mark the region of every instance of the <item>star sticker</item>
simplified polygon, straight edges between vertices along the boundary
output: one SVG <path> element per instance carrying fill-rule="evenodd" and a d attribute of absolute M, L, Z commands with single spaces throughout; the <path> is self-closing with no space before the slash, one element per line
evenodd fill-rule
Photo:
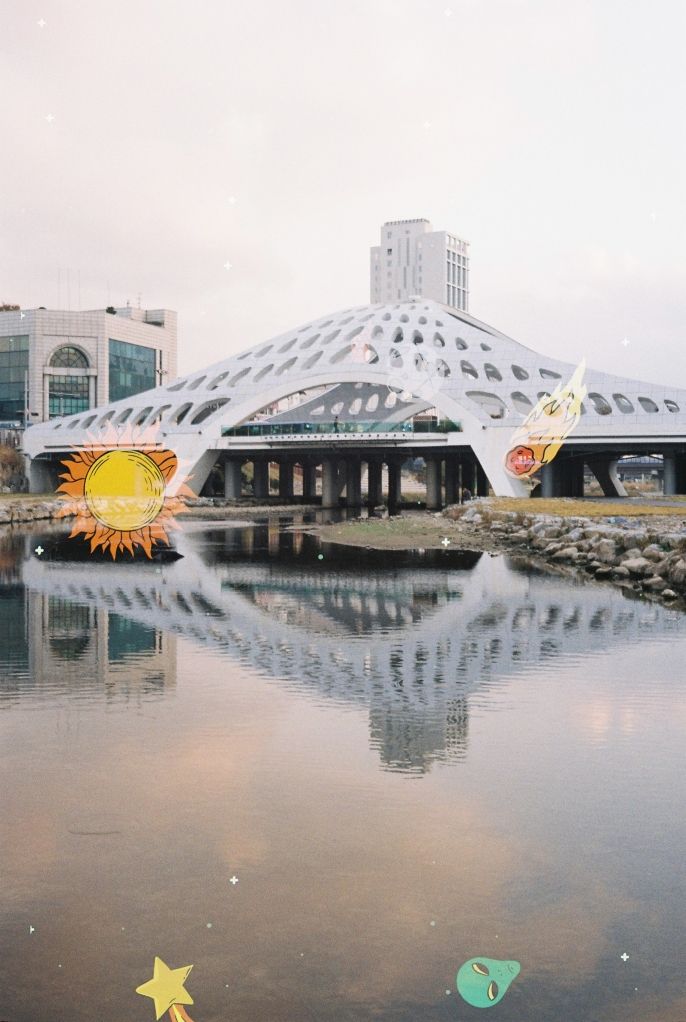
<path fill-rule="evenodd" d="M 224 265 L 223 263 L 225 269 L 228 271 L 232 269 L 232 265 L 231 263 L 227 261 Z"/>
<path fill-rule="evenodd" d="M 37 21 L 37 24 L 41 29 L 44 28 L 47 23 L 42 17 L 41 19 Z"/>
<path fill-rule="evenodd" d="M 55 117 L 50 113 L 46 115 L 45 119 L 48 123 L 52 123 L 55 119 Z"/>
<path fill-rule="evenodd" d="M 445 547 L 446 547 L 451 544 L 449 543 L 451 542 L 449 538 L 445 537 L 441 540 L 441 544 Z"/>
<path fill-rule="evenodd" d="M 152 979 L 136 988 L 136 992 L 154 1000 L 156 1019 L 158 1020 L 176 1004 L 194 1004 L 193 999 L 184 988 L 184 984 L 193 966 L 187 966 L 176 969 L 171 969 L 156 955 L 154 962 L 154 971 Z"/>
<path fill-rule="evenodd" d="M 230 878 L 229 882 L 234 886 L 239 882 L 239 880 L 235 875 Z"/>
<path fill-rule="evenodd" d="M 620 957 L 625 963 L 629 958 L 630 957 L 625 951 Z"/>
<path fill-rule="evenodd" d="M 35 548 L 35 553 L 39 556 L 41 556 L 44 551 L 44 547 L 43 549 L 39 544 L 39 546 Z"/>

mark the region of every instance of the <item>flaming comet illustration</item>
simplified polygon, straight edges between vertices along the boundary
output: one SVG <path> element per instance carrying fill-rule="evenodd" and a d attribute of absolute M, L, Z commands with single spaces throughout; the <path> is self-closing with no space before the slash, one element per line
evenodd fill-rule
<path fill-rule="evenodd" d="M 96 438 L 62 462 L 67 471 L 59 477 L 65 481 L 57 489 L 65 502 L 56 517 L 76 515 L 70 538 L 81 535 L 89 542 L 91 553 L 99 548 L 110 553 L 113 559 L 125 550 L 133 555 L 136 548 L 141 548 L 150 559 L 154 543 L 170 544 L 168 529 L 178 527 L 173 517 L 185 506 L 182 497 L 194 495 L 183 483 L 173 497 L 168 495 L 168 488 L 179 467 L 176 455 L 156 442 L 154 429 L 136 435 L 130 428 L 120 432 L 112 428 L 100 438 Z"/>
<path fill-rule="evenodd" d="M 587 391 L 582 381 L 585 370 L 585 360 L 582 360 L 567 384 L 563 386 L 558 385 L 550 395 L 541 398 L 522 423 L 513 433 L 505 459 L 505 467 L 510 474 L 520 479 L 529 479 L 544 466 L 555 458 L 564 442 L 577 424 L 581 413 L 581 403 Z"/>

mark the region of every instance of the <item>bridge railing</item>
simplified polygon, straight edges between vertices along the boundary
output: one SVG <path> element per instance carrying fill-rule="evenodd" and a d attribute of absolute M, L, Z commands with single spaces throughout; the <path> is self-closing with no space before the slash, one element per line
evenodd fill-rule
<path fill-rule="evenodd" d="M 247 437 L 262 437 L 292 435 L 301 435 L 381 433 L 392 433 L 409 434 L 462 432 L 461 424 L 448 419 L 427 418 L 420 420 L 401 422 L 282 422 L 276 423 L 262 422 L 222 428 L 222 436 Z"/>

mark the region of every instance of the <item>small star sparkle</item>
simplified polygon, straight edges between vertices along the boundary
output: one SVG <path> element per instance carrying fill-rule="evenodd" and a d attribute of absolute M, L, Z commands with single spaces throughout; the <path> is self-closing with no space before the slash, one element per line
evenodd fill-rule
<path fill-rule="evenodd" d="M 444 537 L 441 541 L 442 545 L 447 548 L 448 545 L 450 545 L 451 540 L 447 537 Z"/>
<path fill-rule="evenodd" d="M 224 265 L 225 270 L 229 271 L 232 269 L 232 265 L 231 263 L 227 261 Z"/>
<path fill-rule="evenodd" d="M 625 951 L 620 957 L 625 963 L 629 958 L 630 957 Z"/>
<path fill-rule="evenodd" d="M 46 26 L 47 22 L 42 18 L 37 21 L 37 25 L 42 29 Z"/>
<path fill-rule="evenodd" d="M 234 886 L 239 882 L 239 878 L 234 875 L 230 878 L 229 882 Z"/>
<path fill-rule="evenodd" d="M 627 347 L 630 343 L 629 339 L 625 336 L 621 342 L 624 347 Z"/>
<path fill-rule="evenodd" d="M 44 548 L 43 548 L 39 544 L 39 546 L 35 548 L 35 553 L 39 556 L 41 556 L 44 552 Z"/>
<path fill-rule="evenodd" d="M 49 123 L 50 123 L 54 122 L 55 118 L 50 112 L 49 114 L 45 116 L 45 120 Z"/>

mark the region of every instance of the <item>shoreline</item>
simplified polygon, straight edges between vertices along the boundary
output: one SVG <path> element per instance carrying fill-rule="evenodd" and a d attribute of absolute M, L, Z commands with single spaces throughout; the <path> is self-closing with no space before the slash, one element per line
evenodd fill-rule
<path fill-rule="evenodd" d="M 450 549 L 514 555 L 539 569 L 610 583 L 631 593 L 686 611 L 686 500 L 650 497 L 630 503 L 558 499 L 549 501 L 516 502 L 501 498 L 478 498 L 465 505 L 453 505 L 439 512 L 407 508 L 390 517 L 361 517 L 338 521 L 304 523 L 298 526 L 324 542 L 377 550 L 405 550 Z M 328 512 L 316 504 L 269 504 L 196 497 L 179 516 L 179 522 L 227 521 L 249 522 L 258 518 Z M 64 503 L 53 495 L 40 496 L 18 495 L 0 501 L 0 529 L 44 521 L 68 521 L 55 516 Z"/>

